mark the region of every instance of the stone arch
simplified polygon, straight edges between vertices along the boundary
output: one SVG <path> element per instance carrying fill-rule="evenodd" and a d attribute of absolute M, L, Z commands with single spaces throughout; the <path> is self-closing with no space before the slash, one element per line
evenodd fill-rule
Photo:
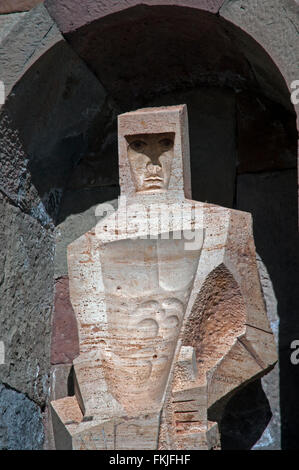
<path fill-rule="evenodd" d="M 53 301 L 53 254 L 55 243 L 53 237 L 53 218 L 57 217 L 60 209 L 61 197 L 55 190 L 60 188 L 51 183 L 47 191 L 43 194 L 44 187 L 38 173 L 39 166 L 41 162 L 37 157 L 35 166 L 28 159 L 28 148 L 29 142 L 24 146 L 24 133 L 22 136 L 22 123 L 26 118 L 26 110 L 35 108 L 29 96 L 22 105 L 22 94 L 26 95 L 33 77 L 38 81 L 38 72 L 41 65 L 45 72 L 49 64 L 58 58 L 62 50 L 68 50 L 67 54 L 72 57 L 73 65 L 77 64 L 80 69 L 84 68 L 84 75 L 89 77 L 88 86 L 88 93 L 93 92 L 84 104 L 86 110 L 90 107 L 92 116 L 87 129 L 83 121 L 77 120 L 76 129 L 67 126 L 63 127 L 62 134 L 57 134 L 56 146 L 54 138 L 51 152 L 43 154 L 46 160 L 49 155 L 55 156 L 61 153 L 67 157 L 65 161 L 67 168 L 64 182 L 69 178 L 69 174 L 74 167 L 74 174 L 71 183 L 73 189 L 80 190 L 82 180 L 86 177 L 87 167 L 94 173 L 93 158 L 101 153 L 105 156 L 102 161 L 102 166 L 99 171 L 99 176 L 104 172 L 106 177 L 104 191 L 99 190 L 98 194 L 83 201 L 82 194 L 78 192 L 80 201 L 76 206 L 66 207 L 58 222 L 63 222 L 66 217 L 73 213 L 77 213 L 80 218 L 84 211 L 103 198 L 112 199 L 118 194 L 115 190 L 107 191 L 107 187 L 115 188 L 115 181 L 118 175 L 114 171 L 117 164 L 115 134 L 113 124 L 116 114 L 122 110 L 143 104 L 147 105 L 156 100 L 156 104 L 172 104 L 170 100 L 187 99 L 191 104 L 195 101 L 191 90 L 195 85 L 204 91 L 197 100 L 199 108 L 202 104 L 202 100 L 207 88 L 214 89 L 213 96 L 204 106 L 204 112 L 212 114 L 217 107 L 217 103 L 232 110 L 236 104 L 231 98 L 231 90 L 237 88 L 239 96 L 245 97 L 243 102 L 239 104 L 239 114 L 242 118 L 244 110 L 247 114 L 251 100 L 257 93 L 259 101 L 262 97 L 262 108 L 267 108 L 266 117 L 262 114 L 261 122 L 266 119 L 265 127 L 270 128 L 268 136 L 277 128 L 277 119 L 269 117 L 274 112 L 275 116 L 279 115 L 282 110 L 285 117 L 278 127 L 281 131 L 281 147 L 286 146 L 288 135 L 293 144 L 287 153 L 292 156 L 290 164 L 284 157 L 283 162 L 275 160 L 273 165 L 270 158 L 258 171 L 283 169 L 287 170 L 294 165 L 294 142 L 296 138 L 294 127 L 294 108 L 290 103 L 290 81 L 296 78 L 294 69 L 296 65 L 295 55 L 299 48 L 293 47 L 290 65 L 284 57 L 285 51 L 290 50 L 290 38 L 293 30 L 294 0 L 284 0 L 278 4 L 275 0 L 271 0 L 271 6 L 279 7 L 280 21 L 283 16 L 283 33 L 279 23 L 274 21 L 274 26 L 271 31 L 263 26 L 273 21 L 273 15 L 268 1 L 267 7 L 263 7 L 261 2 L 254 0 L 247 1 L 243 11 L 241 1 L 230 2 L 221 0 L 210 1 L 188 0 L 149 0 L 145 3 L 135 0 L 113 2 L 115 10 L 111 10 L 112 1 L 94 1 L 86 2 L 63 0 L 65 1 L 47 0 L 46 6 L 59 27 L 63 35 L 58 31 L 54 21 L 50 19 L 46 10 L 42 5 L 26 14 L 12 15 L 5 30 L 5 37 L 1 39 L 1 46 L 5 46 L 8 51 L 14 49 L 17 53 L 13 56 L 2 56 L 4 75 L 0 77 L 5 81 L 7 91 L 10 95 L 5 106 L 2 110 L 1 135 L 3 142 L 2 148 L 6 148 L 7 152 L 4 158 L 4 169 L 1 173 L 1 190 L 4 196 L 2 220 L 6 225 L 17 226 L 17 220 L 24 219 L 11 238 L 12 243 L 8 244 L 7 240 L 11 235 L 11 231 L 7 231 L 7 237 L 2 245 L 9 252 L 13 253 L 16 248 L 17 241 L 30 227 L 31 235 L 27 245 L 31 251 L 32 259 L 36 260 L 42 255 L 44 261 L 43 268 L 44 276 L 40 285 L 35 282 L 35 275 L 41 267 L 35 260 L 31 265 L 34 269 L 29 276 L 29 270 L 21 272 L 27 261 L 25 257 L 18 261 L 18 267 L 13 267 L 8 256 L 6 262 L 6 272 L 19 269 L 20 276 L 23 280 L 28 276 L 25 285 L 30 286 L 35 285 L 35 292 L 39 292 L 38 301 L 32 296 L 32 303 L 37 301 L 38 305 L 42 304 L 43 312 L 39 319 L 45 325 L 40 335 L 33 329 L 37 318 L 27 315 L 32 306 L 29 301 L 25 310 L 27 316 L 23 317 L 32 325 L 30 332 L 22 325 L 23 340 L 31 344 L 31 338 L 39 336 L 45 338 L 45 343 L 39 351 L 25 356 L 20 343 L 20 335 L 15 337 L 13 360 L 18 364 L 18 373 L 13 375 L 6 370 L 0 380 L 25 393 L 39 403 L 44 404 L 47 391 L 49 352 L 50 320 Z M 211 50 L 207 49 L 205 58 L 206 62 L 206 69 L 191 71 L 178 68 L 180 64 L 176 62 L 164 62 L 163 70 L 170 66 L 169 71 L 164 76 L 162 81 L 146 77 L 148 61 L 144 63 L 140 79 L 136 81 L 127 96 L 121 97 L 121 91 L 125 89 L 126 80 L 131 79 L 130 70 L 128 76 L 124 78 L 121 87 L 119 78 L 112 80 L 119 64 L 114 63 L 103 80 L 103 71 L 106 63 L 103 54 L 98 69 L 92 59 L 92 51 L 88 51 L 87 43 L 90 39 L 94 44 L 94 51 L 98 51 L 94 35 L 98 29 L 106 34 L 107 51 L 109 52 L 109 39 L 117 26 L 132 22 L 149 17 L 152 23 L 160 14 L 162 18 L 171 18 L 172 24 L 176 26 L 167 38 L 173 36 L 173 31 L 178 35 L 181 30 L 180 24 L 182 15 L 193 21 L 191 31 L 199 41 L 201 31 L 196 32 L 195 20 L 198 19 L 201 28 L 208 28 L 211 33 L 216 23 L 218 30 L 218 38 L 211 52 L 218 48 L 221 52 L 223 46 L 228 46 L 228 54 L 225 59 L 233 69 L 233 73 L 229 73 L 229 67 L 222 63 L 220 55 L 214 63 L 208 61 Z M 221 195 L 196 192 L 195 198 L 204 199 L 229 206 L 233 205 L 235 201 L 234 189 L 227 200 L 223 200 Z M 14 329 L 7 318 L 11 317 L 11 311 L 16 312 L 15 321 L 20 313 L 24 311 L 24 305 L 13 305 L 10 311 L 9 297 L 5 297 L 8 306 L 3 320 L 6 324 L 7 339 Z M 48 145 L 47 134 L 42 135 L 36 126 L 35 131 L 35 150 L 40 145 Z M 76 88 L 76 83 L 65 79 L 65 86 L 61 93 L 61 99 L 70 95 Z M 249 166 L 248 158 L 252 156 L 254 149 L 243 160 L 243 172 L 256 171 L 256 167 Z M 233 45 L 239 39 L 239 57 L 235 60 L 229 46 Z M 197 110 L 192 121 L 199 123 L 193 129 L 191 139 L 198 133 L 198 127 L 204 120 L 198 120 Z M 25 381 L 22 373 L 22 365 L 24 361 L 30 363 L 30 370 Z M 221 170 L 224 176 L 224 168 L 230 166 L 231 172 L 236 162 L 223 159 Z M 244 148 L 253 140 L 256 130 L 252 134 L 252 130 L 245 135 Z M 12 276 L 7 292 L 21 288 Z M 167 83 L 176 73 L 181 77 L 179 82 L 172 83 L 172 87 L 168 88 Z M 37 356 L 44 359 L 36 380 L 36 362 Z M 89 227 L 83 224 L 93 224 L 93 220 L 82 217 L 83 225 L 82 231 L 86 231 Z M 218 130 L 229 117 L 229 113 L 223 114 L 217 126 Z M 80 112 L 80 106 L 73 109 L 70 106 L 68 113 L 75 117 Z M 210 146 L 215 140 L 215 129 L 209 120 L 212 130 L 209 141 Z M 251 211 L 250 203 L 244 203 L 236 207 Z M 235 177 L 230 177 L 224 182 L 233 188 Z M 272 278 L 277 282 L 277 268 L 270 269 Z M 269 156 L 276 145 L 268 145 L 267 152 L 262 153 Z M 98 113 L 92 106 L 92 98 L 95 102 L 100 103 Z M 51 128 L 55 120 L 44 121 L 45 127 Z M 184 44 L 188 46 L 188 27 L 184 32 L 186 40 Z M 96 136 L 96 131 L 99 127 L 104 130 L 101 136 Z M 94 187 L 92 183 L 88 180 L 83 189 Z M 219 139 L 219 148 L 224 146 L 225 139 L 223 133 L 223 140 Z M 181 95 L 172 95 L 177 88 L 181 88 Z M 262 18 L 259 30 L 255 17 Z M 63 269 L 59 268 L 56 277 L 63 275 Z M 21 37 L 26 38 L 21 47 L 18 43 Z M 88 164 L 84 165 L 83 157 L 87 154 Z M 78 101 L 82 96 L 78 86 L 77 91 Z M 230 152 L 233 146 L 227 145 L 226 154 Z M 134 95 L 134 86 L 139 87 L 137 95 Z M 237 123 L 233 119 L 229 132 Z M 188 63 L 192 62 L 192 54 L 186 59 Z M 218 74 L 213 74 L 213 64 L 217 69 Z M 109 87 L 113 81 L 115 89 L 111 91 Z M 47 176 L 48 167 L 44 167 L 44 175 Z M 57 115 L 61 109 L 58 105 L 55 111 Z M 163 22 L 160 21 L 160 29 L 163 33 Z M 12 154 L 16 156 L 15 160 L 9 161 Z M 75 166 L 82 159 L 84 169 L 81 165 Z M 198 171 L 199 167 L 195 166 L 195 174 L 199 175 Z M 94 149 L 100 146 L 101 150 L 97 153 Z M 197 154 L 198 148 L 194 146 L 194 154 Z M 254 110 L 251 118 L 255 119 L 256 114 Z M 294 277 L 294 271 L 286 279 Z M 76 56 L 77 52 L 81 57 L 81 62 Z M 199 185 L 207 178 L 205 174 Z M 57 165 L 61 165 L 62 160 L 56 161 Z M 210 167 L 211 162 L 207 160 L 206 165 Z M 113 166 L 113 177 L 109 174 Z M 95 79 L 93 75 L 98 75 L 99 81 Z M 282 346 L 287 350 L 287 342 Z M 92 72 L 87 71 L 86 63 Z M 207 149 L 199 148 L 202 153 Z M 208 46 L 208 37 L 204 44 Z M 243 79 L 246 75 L 246 87 Z M 225 99 L 221 94 L 225 90 Z M 207 133 L 207 124 L 203 132 Z M 70 236 L 79 236 L 71 232 Z M 272 256 L 268 252 L 267 260 Z M 249 66 L 247 53 L 250 55 Z M 57 71 L 52 66 L 53 74 Z M 112 99 L 107 97 L 107 90 Z M 100 83 L 105 84 L 106 91 Z M 15 118 L 21 120 L 16 124 Z M 159 96 L 153 91 L 156 88 Z M 55 168 L 55 158 L 52 162 Z M 75 194 L 70 192 L 70 198 Z M 263 217 L 259 213 L 259 220 Z M 69 46 L 73 47 L 74 54 Z M 27 123 L 27 132 L 30 127 Z M 156 46 L 159 53 L 158 42 Z M 256 100 L 253 107 L 257 106 Z M 257 251 L 263 252 L 263 248 Z M 200 161 L 201 165 L 206 162 Z M 12 382 L 10 377 L 14 377 Z M 9 63 L 10 67 L 5 66 Z M 34 388 L 37 381 L 38 385 Z"/>
<path fill-rule="evenodd" d="M 277 50 L 270 45 L 276 32 L 260 34 L 249 27 L 253 21 L 253 10 L 257 16 L 260 9 L 265 24 L 272 11 L 249 2 L 241 19 L 229 11 L 230 2 L 187 2 L 150 1 L 145 3 L 136 1 L 111 3 L 91 1 L 83 6 L 76 2 L 48 0 L 46 5 L 67 41 L 99 79 L 119 111 L 128 111 L 141 106 L 173 104 L 183 100 L 188 104 L 191 130 L 191 155 L 210 152 L 200 144 L 192 146 L 201 125 L 205 134 L 210 127 L 210 139 L 205 139 L 211 148 L 216 144 L 212 134 L 218 133 L 219 148 L 213 148 L 210 156 L 200 160 L 201 172 L 194 158 L 192 164 L 194 198 L 232 207 L 234 196 L 234 177 L 227 175 L 237 164 L 239 173 L 292 168 L 297 166 L 297 133 L 295 119 L 295 110 L 290 99 L 290 77 L 294 76 L 295 48 L 290 48 L 292 54 L 288 66 L 276 57 Z M 193 109 L 200 106 L 206 115 L 216 111 L 218 100 L 218 109 L 226 109 L 227 113 L 219 117 L 224 133 L 228 134 L 234 130 L 225 127 L 229 119 L 240 135 L 238 161 L 229 159 L 228 154 L 233 155 L 233 150 L 226 138 L 219 139 L 220 131 L 206 117 L 206 126 L 198 119 L 198 111 L 192 115 Z M 219 169 L 213 194 L 208 194 L 210 189 L 201 191 L 197 189 L 206 183 L 209 188 L 214 187 L 208 176 L 210 160 L 216 153 L 220 154 L 222 148 L 224 157 L 214 162 Z M 282 34 L 278 27 L 277 35 L 280 39 L 280 50 L 289 46 L 290 36 L 294 28 L 291 21 L 286 20 L 286 35 Z M 230 188 L 230 198 L 221 197 L 221 185 Z M 109 150 L 110 154 L 117 155 L 116 136 L 114 132 L 114 147 Z M 209 101 L 207 88 L 216 90 Z M 234 107 L 237 109 L 237 122 L 233 122 Z M 198 98 L 191 93 L 195 88 L 199 89 Z M 236 8 L 241 8 L 240 2 L 232 2 Z M 197 177 L 197 187 L 195 183 L 195 173 Z M 294 14 L 292 7 L 289 14 Z M 171 95 L 176 92 L 175 98 Z"/>
<path fill-rule="evenodd" d="M 109 22 L 113 15 L 116 16 L 126 10 L 132 9 L 129 13 L 133 12 L 135 6 L 150 10 L 159 7 L 171 7 L 174 11 L 178 6 L 182 11 L 189 9 L 191 13 L 196 15 L 197 11 L 211 13 L 232 23 L 254 39 L 270 56 L 282 74 L 290 90 L 291 81 L 296 79 L 296 64 L 298 60 L 298 53 L 292 45 L 294 38 L 293 32 L 296 28 L 296 10 L 297 6 L 295 0 L 284 0 L 278 4 L 277 0 L 271 0 L 266 6 L 255 0 L 248 1 L 245 6 L 241 0 L 232 2 L 223 0 L 148 0 L 144 2 L 137 0 L 123 0 L 113 4 L 108 1 L 95 2 L 91 0 L 82 4 L 78 1 L 63 0 L 46 0 L 45 4 L 63 34 L 67 36 L 79 31 L 83 27 L 97 21 Z M 257 50 L 247 51 L 252 57 Z M 275 21 L 279 13 L 280 24 Z M 273 27 L 271 29 L 266 27 L 270 22 Z M 247 41 L 245 37 L 239 39 Z"/>

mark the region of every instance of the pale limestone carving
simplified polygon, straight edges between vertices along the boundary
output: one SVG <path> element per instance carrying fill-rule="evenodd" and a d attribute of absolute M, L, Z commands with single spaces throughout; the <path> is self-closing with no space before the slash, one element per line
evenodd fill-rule
<path fill-rule="evenodd" d="M 57 448 L 88 449 L 200 449 L 219 448 L 219 435 L 217 423 L 208 422 L 207 411 L 209 407 L 245 382 L 269 370 L 277 360 L 276 348 L 267 317 L 257 269 L 250 214 L 198 202 L 191 200 L 188 126 L 186 105 L 165 108 L 148 108 L 119 116 L 119 159 L 121 194 L 126 197 L 126 205 L 120 204 L 118 211 L 105 217 L 95 228 L 71 244 L 68 251 L 71 302 L 77 317 L 80 341 L 80 355 L 74 362 L 76 395 L 52 402 L 53 424 Z M 187 247 L 186 239 L 191 227 L 195 242 Z"/>
<path fill-rule="evenodd" d="M 147 191 L 154 191 L 167 190 L 168 188 L 171 171 L 171 167 L 174 153 L 174 133 L 159 133 L 157 134 L 152 134 L 130 135 L 126 136 L 128 147 L 127 153 L 133 181 L 134 181 L 136 192 Z"/>

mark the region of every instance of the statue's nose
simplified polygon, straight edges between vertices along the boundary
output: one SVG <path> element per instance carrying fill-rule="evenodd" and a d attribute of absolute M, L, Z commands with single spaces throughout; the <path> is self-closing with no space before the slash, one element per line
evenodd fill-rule
<path fill-rule="evenodd" d="M 147 169 L 150 173 L 155 174 L 156 174 L 161 171 L 161 166 L 159 162 L 154 162 L 156 163 L 150 162 L 147 165 Z"/>

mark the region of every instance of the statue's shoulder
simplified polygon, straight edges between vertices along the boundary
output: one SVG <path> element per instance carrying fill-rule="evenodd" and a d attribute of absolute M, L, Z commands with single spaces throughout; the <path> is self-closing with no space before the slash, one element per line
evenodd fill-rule
<path fill-rule="evenodd" d="M 204 228 L 209 232 L 214 233 L 226 233 L 229 237 L 236 238 L 240 238 L 240 236 L 247 239 L 251 238 L 253 230 L 252 215 L 248 212 L 242 211 L 235 209 L 228 208 L 218 205 L 205 202 L 190 201 L 201 214 Z"/>
<path fill-rule="evenodd" d="M 250 212 L 243 211 L 236 209 L 229 208 L 215 204 L 210 203 L 191 200 L 187 200 L 191 203 L 197 208 L 203 211 L 204 215 L 207 217 L 209 216 L 216 219 L 222 218 L 235 219 L 246 220 L 252 222 L 252 216 Z"/>

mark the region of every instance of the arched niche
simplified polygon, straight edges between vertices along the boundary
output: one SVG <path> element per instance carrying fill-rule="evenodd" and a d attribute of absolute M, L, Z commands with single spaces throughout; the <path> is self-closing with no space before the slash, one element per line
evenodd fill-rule
<path fill-rule="evenodd" d="M 289 370 L 287 348 L 296 333 L 295 313 L 298 309 L 298 299 L 293 295 L 299 262 L 298 258 L 296 224 L 296 157 L 297 145 L 296 114 L 290 99 L 289 83 L 285 81 L 292 75 L 276 66 L 284 61 L 267 53 L 269 42 L 255 41 L 236 20 L 234 24 L 221 16 L 222 1 L 148 1 L 146 5 L 136 1 L 114 3 L 115 10 L 111 11 L 111 2 L 59 2 L 47 0 L 46 6 L 62 32 L 62 37 L 42 6 L 25 15 L 23 25 L 9 47 L 21 44 L 23 32 L 38 24 L 42 14 L 45 27 L 40 37 L 42 44 L 56 28 L 56 37 L 37 53 L 36 36 L 25 55 L 19 46 L 21 68 L 11 84 L 11 92 L 1 112 L 1 132 L 5 171 L 1 173 L 1 189 L 7 209 L 3 217 L 15 228 L 17 219 L 23 221 L 23 228 L 15 230 L 18 238 L 33 220 L 30 257 L 37 261 L 21 274 L 33 285 L 40 268 L 39 262 L 41 232 L 47 238 L 44 275 L 41 286 L 35 285 L 38 299 L 47 310 L 42 350 L 38 355 L 43 361 L 42 374 L 38 373 L 38 381 L 47 380 L 53 303 L 53 277 L 66 276 L 65 249 L 67 244 L 90 228 L 95 222 L 93 208 L 97 203 L 117 197 L 117 150 L 116 117 L 118 113 L 142 106 L 187 103 L 189 112 L 193 186 L 193 198 L 253 212 L 258 251 L 267 266 L 278 302 L 278 312 L 283 321 L 280 331 L 281 352 L 285 370 Z M 25 327 L 22 342 L 16 339 L 12 349 L 13 356 L 19 358 L 17 374 L 7 373 L 12 379 L 11 385 L 43 403 L 47 394 L 46 388 L 33 389 L 37 349 L 28 357 L 34 364 L 23 385 L 22 365 L 25 360 L 24 347 L 31 339 L 37 317 L 31 318 L 32 306 L 28 300 L 27 305 L 13 306 L 14 322 Z M 291 379 L 284 371 L 281 382 L 283 418 L 295 429 L 296 414 L 287 400 L 286 392 Z M 3 246 L 13 255 L 14 245 L 7 245 L 9 230 Z M 32 326 L 30 334 L 26 329 L 30 321 Z M 293 373 L 292 390 L 297 379 Z M 14 267 L 7 268 L 8 278 Z M 275 205 L 271 192 L 274 187 Z M 59 227 L 55 236 L 54 224 Z"/>

